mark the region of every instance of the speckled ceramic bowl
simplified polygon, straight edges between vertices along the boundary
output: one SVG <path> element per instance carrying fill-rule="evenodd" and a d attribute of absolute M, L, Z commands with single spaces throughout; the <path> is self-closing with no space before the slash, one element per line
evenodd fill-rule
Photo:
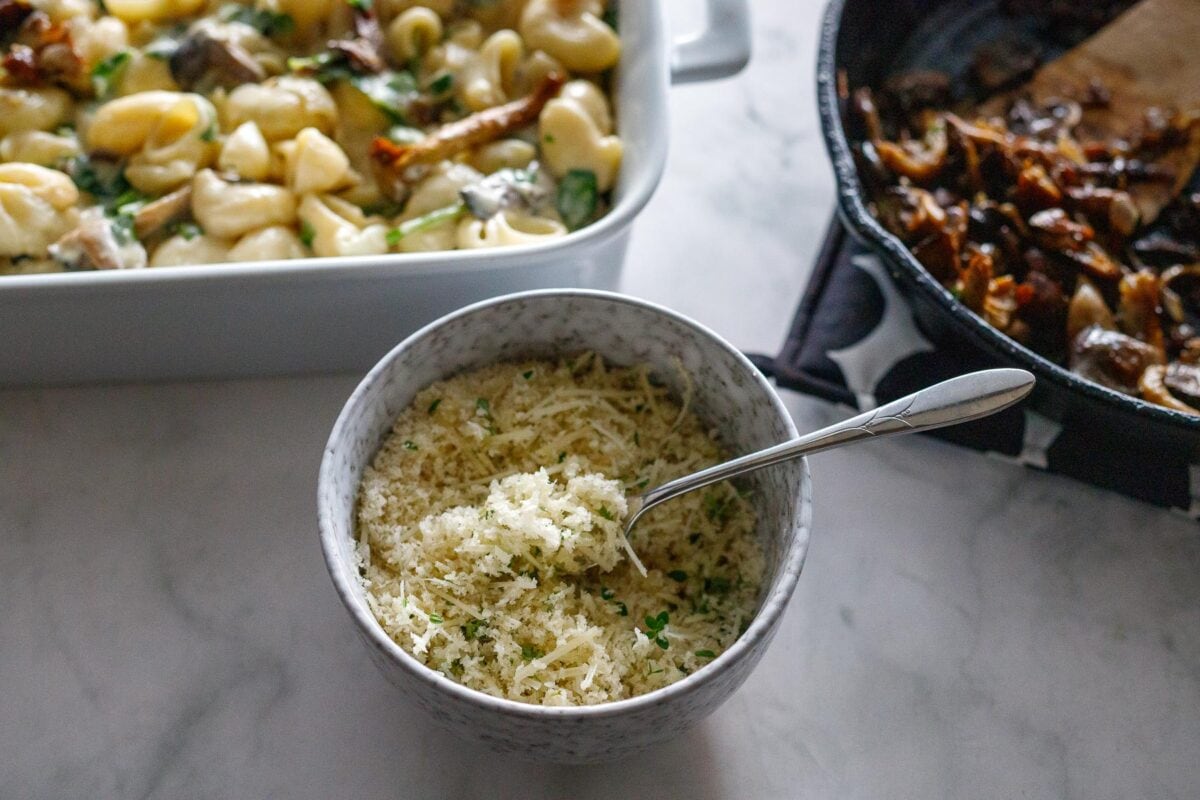
<path fill-rule="evenodd" d="M 648 363 L 678 393 L 673 359 L 678 358 L 695 382 L 694 408 L 701 417 L 717 427 L 730 454 L 743 454 L 796 437 L 797 431 L 776 392 L 746 358 L 712 331 L 665 308 L 620 295 L 576 290 L 549 290 L 511 295 L 467 307 L 418 331 L 390 352 L 359 384 L 334 425 L 319 472 L 318 505 L 321 542 L 332 580 L 377 665 L 393 684 L 438 722 L 465 737 L 484 741 L 496 749 L 529 759 L 575 762 L 606 760 L 634 752 L 655 741 L 674 736 L 713 711 L 742 683 L 768 646 L 794 588 L 806 554 L 811 516 L 811 485 L 806 461 L 794 461 L 755 473 L 752 480 L 767 559 L 766 586 L 755 619 L 738 641 L 711 663 L 676 684 L 631 699 L 585 707 L 542 707 L 496 698 L 462 686 L 415 660 L 386 635 L 366 605 L 354 558 L 356 492 L 363 472 L 398 414 L 421 388 L 457 373 L 506 359 L 553 356 L 592 349 L 618 364 Z"/>

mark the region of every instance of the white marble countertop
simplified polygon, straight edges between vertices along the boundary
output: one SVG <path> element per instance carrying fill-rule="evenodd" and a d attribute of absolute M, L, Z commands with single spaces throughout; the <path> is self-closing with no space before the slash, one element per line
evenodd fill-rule
<path fill-rule="evenodd" d="M 314 484 L 322 445 L 355 375 L 298 379 L 0 392 L 0 798 L 719 798 L 1194 798 L 1200 795 L 1200 531 L 1194 522 L 1103 492 L 915 437 L 818 457 L 814 462 L 816 513 L 810 558 L 778 636 L 759 668 L 733 699 L 689 735 L 622 763 L 579 768 L 513 764 L 431 727 L 373 669 L 325 575 L 315 533 Z M 738 80 L 672 91 L 673 148 L 664 182 L 635 233 L 624 289 L 691 313 L 747 349 L 774 351 L 781 342 L 831 209 L 832 187 L 816 123 L 812 86 L 817 4 L 756 1 L 754 63 Z M 843 412 L 794 395 L 788 401 L 801 427 L 816 426 Z"/>

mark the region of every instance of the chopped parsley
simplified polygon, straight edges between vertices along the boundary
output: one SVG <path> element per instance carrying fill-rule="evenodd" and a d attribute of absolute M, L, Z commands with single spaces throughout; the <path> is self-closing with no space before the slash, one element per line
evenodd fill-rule
<path fill-rule="evenodd" d="M 388 231 L 386 239 L 389 246 L 396 246 L 407 236 L 428 230 L 457 218 L 464 211 L 464 204 L 460 201 L 452 205 L 434 210 L 425 214 L 406 221 Z"/>
<path fill-rule="evenodd" d="M 428 408 L 428 414 L 431 415 L 435 413 L 441 402 L 441 398 L 435 398 L 430 404 Z"/>
<path fill-rule="evenodd" d="M 611 601 L 615 597 L 615 593 L 610 589 L 606 587 L 602 587 L 600 594 L 601 598 L 607 601 Z"/>
<path fill-rule="evenodd" d="M 523 377 L 526 381 L 532 379 L 534 372 L 532 369 L 523 373 Z"/>
<path fill-rule="evenodd" d="M 122 50 L 102 60 L 92 69 L 91 76 L 94 92 L 97 98 L 106 99 L 112 95 L 132 56 L 130 50 Z"/>
<path fill-rule="evenodd" d="M 201 141 L 212 142 L 216 140 L 217 136 L 217 128 L 215 123 L 211 123 L 200 136 Z"/>
<path fill-rule="evenodd" d="M 199 225 L 193 222 L 178 222 L 172 226 L 171 231 L 174 235 L 177 235 L 188 241 L 190 241 L 198 236 L 203 235 L 203 230 Z"/>
<path fill-rule="evenodd" d="M 559 183 L 556 201 L 556 207 L 564 222 L 571 231 L 576 230 L 587 224 L 596 213 L 599 195 L 596 174 L 589 170 L 574 169 L 569 171 Z"/>
<path fill-rule="evenodd" d="M 485 398 L 478 398 L 476 402 L 476 408 L 478 412 L 482 412 L 483 415 L 490 416 L 490 402 Z"/>
<path fill-rule="evenodd" d="M 695 655 L 700 658 L 710 659 L 714 659 L 717 655 L 711 650 L 695 650 Z"/>
<path fill-rule="evenodd" d="M 667 573 L 668 577 L 677 582 L 683 582 L 687 580 L 687 573 L 682 570 L 673 570 Z"/>
<path fill-rule="evenodd" d="M 611 521 L 615 520 L 615 516 L 605 505 L 601 505 L 601 506 L 597 513 L 603 518 L 607 520 Z"/>
<path fill-rule="evenodd" d="M 372 4 L 371 0 L 348 0 L 348 5 L 355 10 L 362 12 L 368 12 L 372 9 Z"/>
<path fill-rule="evenodd" d="M 545 655 L 545 652 L 536 646 L 529 644 L 522 644 L 521 646 L 522 658 L 526 661 L 530 661 L 541 657 Z"/>
<path fill-rule="evenodd" d="M 444 621 L 443 617 L 435 613 L 431 613 L 433 614 L 429 614 L 429 622 L 435 625 L 441 625 Z"/>
<path fill-rule="evenodd" d="M 704 592 L 707 594 L 714 594 L 721 595 L 726 594 L 731 590 L 731 585 L 728 579 L 721 577 L 712 577 L 704 579 Z"/>
<path fill-rule="evenodd" d="M 307 247 L 311 248 L 315 239 L 316 233 L 315 229 L 308 221 L 303 221 L 300 226 L 299 237 L 302 243 Z"/>
<path fill-rule="evenodd" d="M 254 7 L 231 3 L 222 7 L 219 16 L 224 22 L 236 22 L 248 25 L 268 37 L 290 33 L 295 27 L 293 18 L 287 14 Z"/>
<path fill-rule="evenodd" d="M 413 441 L 409 440 L 404 440 L 403 445 L 404 449 L 412 451 L 415 451 L 419 449 L 417 445 Z"/>
<path fill-rule="evenodd" d="M 718 494 L 710 492 L 705 494 L 703 501 L 705 512 L 708 519 L 722 525 L 727 521 L 733 509 L 729 498 L 720 496 Z"/>
<path fill-rule="evenodd" d="M 480 619 L 472 619 L 462 626 L 461 629 L 466 639 L 471 640 L 481 639 L 480 630 L 487 627 L 487 621 Z"/>
<path fill-rule="evenodd" d="M 443 95 L 447 93 L 453 88 L 454 82 L 454 78 L 451 73 L 445 72 L 434 78 L 428 85 L 428 90 L 432 95 L 437 96 Z"/>
<path fill-rule="evenodd" d="M 72 179 L 78 188 L 92 195 L 102 203 L 107 204 L 129 190 L 130 185 L 125 178 L 120 165 L 114 162 L 91 158 L 86 155 L 78 155 L 63 162 L 62 168 Z"/>
<path fill-rule="evenodd" d="M 619 13 L 615 3 L 609 3 L 606 7 L 601 18 L 603 22 L 615 31 L 618 30 L 619 20 Z"/>
<path fill-rule="evenodd" d="M 567 455 L 568 454 L 564 451 L 558 454 L 557 463 L 563 463 Z"/>
<path fill-rule="evenodd" d="M 407 124 L 407 109 L 419 94 L 416 79 L 409 71 L 387 71 L 382 73 L 370 75 L 349 75 L 351 84 L 366 96 L 374 106 L 386 115 L 393 124 Z"/>
<path fill-rule="evenodd" d="M 654 641 L 661 649 L 666 650 L 669 646 L 669 642 L 664 633 L 665 629 L 669 622 L 669 615 L 667 611 L 662 611 L 655 617 L 647 616 L 643 619 L 648 630 L 648 635 L 653 634 Z"/>

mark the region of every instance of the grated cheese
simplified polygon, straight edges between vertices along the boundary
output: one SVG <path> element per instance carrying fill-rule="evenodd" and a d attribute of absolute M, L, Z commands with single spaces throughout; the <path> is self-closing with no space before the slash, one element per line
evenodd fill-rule
<path fill-rule="evenodd" d="M 518 701 L 551 705 L 591 704 L 631 697 L 669 684 L 702 667 L 734 642 L 755 612 L 764 565 L 751 504 L 730 483 L 663 503 L 640 520 L 627 544 L 621 530 L 627 495 L 715 463 L 722 458 L 714 433 L 652 381 L 647 367 L 612 367 L 592 353 L 570 360 L 497 364 L 426 387 L 400 417 L 361 481 L 358 511 L 360 569 L 370 608 L 389 636 L 423 663 L 474 689 Z M 632 551 L 645 562 L 646 576 L 639 574 Z"/>

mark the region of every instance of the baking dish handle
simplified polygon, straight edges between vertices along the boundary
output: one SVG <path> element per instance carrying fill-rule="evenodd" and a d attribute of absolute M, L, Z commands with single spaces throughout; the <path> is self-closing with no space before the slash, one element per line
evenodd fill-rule
<path fill-rule="evenodd" d="M 735 75 L 745 67 L 750 57 L 751 47 L 749 12 L 747 0 L 706 0 L 707 18 L 705 27 L 699 32 L 676 38 L 673 43 L 671 57 L 671 81 L 676 84 L 719 79 Z"/>

